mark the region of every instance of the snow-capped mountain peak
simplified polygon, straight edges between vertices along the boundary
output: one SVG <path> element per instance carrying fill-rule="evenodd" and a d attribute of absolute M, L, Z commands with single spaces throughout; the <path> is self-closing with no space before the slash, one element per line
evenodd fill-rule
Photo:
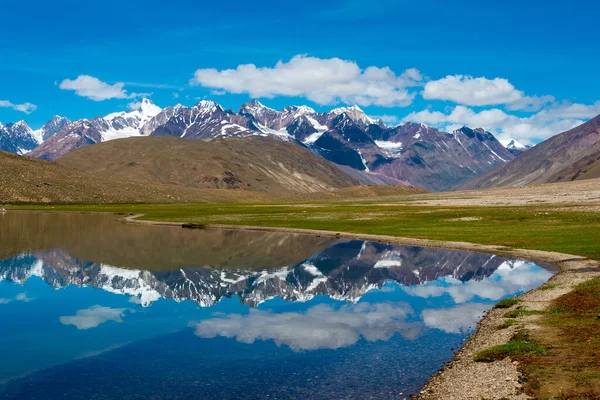
<path fill-rule="evenodd" d="M 518 156 L 525 151 L 532 147 L 532 146 L 525 145 L 512 138 L 508 138 L 506 139 L 499 139 L 499 141 L 509 152 L 515 156 Z"/>
<path fill-rule="evenodd" d="M 202 100 L 196 104 L 196 105 L 192 108 L 205 110 L 209 112 L 213 112 L 217 110 L 224 111 L 224 110 L 220 105 L 213 101 L 209 100 Z"/>
<path fill-rule="evenodd" d="M 505 147 L 510 150 L 524 150 L 528 147 L 513 139 L 500 139 L 501 144 Z"/>
<path fill-rule="evenodd" d="M 299 106 L 293 105 L 295 106 L 288 106 L 284 108 L 281 112 L 281 114 L 289 116 L 291 116 L 291 118 L 297 118 L 301 116 L 306 115 L 316 114 L 316 112 L 313 108 L 306 106 Z"/>
<path fill-rule="evenodd" d="M 104 117 L 102 121 L 97 121 L 98 129 L 102 135 L 102 141 L 105 141 L 136 136 L 140 136 L 143 126 L 163 110 L 148 99 L 144 98 L 139 102 L 133 104 L 134 110 L 112 113 Z"/>
<path fill-rule="evenodd" d="M 367 125 L 377 124 L 376 120 L 370 117 L 357 105 L 352 105 L 354 106 L 336 108 L 330 111 L 330 114 L 336 116 L 343 114 L 345 114 L 352 119 L 357 122 L 361 122 Z"/>
<path fill-rule="evenodd" d="M 162 111 L 162 109 L 154 104 L 152 101 L 146 98 L 143 98 L 140 103 L 140 110 L 143 115 L 153 117 L 155 116 Z"/>
<path fill-rule="evenodd" d="M 25 121 L 22 120 L 15 123 L 8 123 L 5 125 L 0 125 L 0 150 L 11 152 L 23 155 L 34 149 L 38 144 L 32 130 Z"/>
<path fill-rule="evenodd" d="M 71 124 L 71 122 L 68 118 L 56 115 L 50 120 L 41 128 L 33 131 L 32 134 L 38 143 L 41 143 L 62 130 L 67 125 Z"/>
<path fill-rule="evenodd" d="M 277 111 L 264 105 L 256 99 L 251 101 L 243 104 L 240 109 L 240 113 L 244 113 L 249 114 L 255 117 L 260 116 L 266 112 L 275 112 Z"/>
<path fill-rule="evenodd" d="M 345 112 L 359 112 L 364 113 L 364 112 L 357 104 L 351 106 L 345 107 L 339 107 L 332 110 L 331 109 L 331 113 L 338 115 Z"/>
<path fill-rule="evenodd" d="M 148 121 L 162 111 L 162 109 L 149 100 L 144 98 L 139 103 L 134 103 L 131 111 L 111 113 L 103 118 L 108 121 L 112 121 L 120 117 L 127 119 L 131 118 L 135 118 L 139 120 L 143 124 Z"/>
<path fill-rule="evenodd" d="M 19 121 L 13 124 L 13 128 L 23 129 L 26 130 L 30 130 L 30 128 L 26 121 L 22 120 Z"/>
<path fill-rule="evenodd" d="M 310 114 L 314 114 L 315 112 L 316 111 L 312 108 L 307 106 L 293 106 L 296 112 L 297 113 L 301 115 Z"/>

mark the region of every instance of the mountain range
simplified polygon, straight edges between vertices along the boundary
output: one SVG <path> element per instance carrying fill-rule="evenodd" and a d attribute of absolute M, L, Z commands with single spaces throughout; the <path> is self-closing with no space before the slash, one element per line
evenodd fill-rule
<path fill-rule="evenodd" d="M 308 106 L 289 106 L 277 111 L 265 106 L 256 100 L 243 104 L 237 112 L 225 109 L 215 102 L 203 100 L 191 107 L 178 105 L 161 109 L 147 99 L 143 99 L 136 110 L 114 113 L 101 117 L 72 121 L 56 116 L 38 131 L 31 130 L 24 121 L 6 125 L 0 132 L 0 142 L 3 150 L 47 160 L 56 160 L 76 149 L 111 140 L 139 136 L 173 136 L 190 140 L 208 140 L 253 137 L 261 137 L 294 143 L 338 165 L 349 175 L 366 184 L 412 185 L 435 191 L 449 190 L 510 161 L 523 150 L 515 141 L 506 148 L 490 133 L 483 130 L 464 127 L 453 132 L 445 132 L 423 124 L 407 123 L 393 127 L 368 116 L 357 106 L 337 108 L 327 112 L 317 112 Z"/>
<path fill-rule="evenodd" d="M 41 128 L 37 130 L 33 130 L 28 126 L 26 122 L 22 120 L 15 123 L 9 123 L 5 125 L 0 123 L 0 150 L 23 155 L 35 149 L 42 143 L 59 132 L 72 122 L 68 119 L 60 116 L 55 116 Z"/>

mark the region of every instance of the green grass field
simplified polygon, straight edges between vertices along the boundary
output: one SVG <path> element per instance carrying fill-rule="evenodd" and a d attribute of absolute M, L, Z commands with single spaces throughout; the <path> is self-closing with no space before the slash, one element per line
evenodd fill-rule
<path fill-rule="evenodd" d="M 501 360 L 509 356 L 513 358 L 534 355 L 541 355 L 546 354 L 547 350 L 539 345 L 536 341 L 532 340 L 527 334 L 521 333 L 516 333 L 508 343 L 491 347 L 477 352 L 474 356 L 474 360 L 478 362 L 491 362 Z"/>
<path fill-rule="evenodd" d="M 269 204 L 126 205 L 96 205 L 14 206 L 10 208 L 61 211 L 82 211 L 128 213 L 142 213 L 146 220 L 204 224 L 228 224 L 315 229 L 342 232 L 388 235 L 450 241 L 462 241 L 483 244 L 503 245 L 514 248 L 554 251 L 584 256 L 600 260 L 600 213 L 579 211 L 576 207 L 544 205 L 497 207 L 452 207 L 397 205 L 383 205 L 370 202 L 337 203 Z"/>

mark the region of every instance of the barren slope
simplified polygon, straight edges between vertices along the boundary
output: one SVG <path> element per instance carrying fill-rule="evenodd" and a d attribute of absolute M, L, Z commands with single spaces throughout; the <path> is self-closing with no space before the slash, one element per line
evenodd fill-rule
<path fill-rule="evenodd" d="M 140 182 L 124 179 L 111 179 L 69 169 L 51 162 L 34 159 L 0 151 L 0 203 L 31 202 L 47 203 L 51 202 L 82 203 L 98 203 L 117 202 L 121 203 L 142 202 L 156 203 L 183 202 L 208 202 L 250 200 L 262 201 L 267 200 L 267 195 L 245 191 L 206 190 L 187 188 L 178 186 Z"/>
<path fill-rule="evenodd" d="M 543 142 L 523 153 L 511 162 L 465 184 L 459 189 L 477 189 L 508 186 L 520 186 L 530 184 L 558 182 L 594 178 L 600 177 L 600 115 L 593 119 L 575 128 L 555 136 Z"/>

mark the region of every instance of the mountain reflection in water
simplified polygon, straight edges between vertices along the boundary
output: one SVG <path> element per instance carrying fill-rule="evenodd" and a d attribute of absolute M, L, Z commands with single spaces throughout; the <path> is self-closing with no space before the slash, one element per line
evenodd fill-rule
<path fill-rule="evenodd" d="M 540 275 L 528 273 L 531 263 L 475 253 L 393 245 L 370 242 L 341 241 L 298 263 L 265 270 L 219 269 L 198 261 L 202 267 L 182 268 L 170 271 L 152 271 L 121 268 L 82 260 L 71 256 L 59 249 L 43 250 L 0 261 L 0 277 L 10 281 L 23 283 L 33 276 L 39 277 L 55 289 L 71 285 L 96 287 L 107 291 L 137 297 L 144 307 L 159 299 L 192 300 L 205 308 L 213 306 L 223 298 L 238 295 L 242 303 L 253 307 L 275 297 L 291 301 L 307 301 L 318 295 L 326 295 L 337 300 L 356 302 L 370 290 L 380 288 L 385 282 L 395 282 L 407 287 L 406 291 L 421 298 L 449 293 L 458 302 L 463 302 L 476 295 L 491 300 L 497 300 L 507 295 L 539 283 Z M 210 231 L 214 235 L 227 234 L 219 231 Z M 434 285 L 426 284 L 441 279 Z"/>
<path fill-rule="evenodd" d="M 0 216 L 0 340 L 5 362 L 0 365 L 0 398 L 135 398 L 152 396 L 156 398 L 253 398 L 269 396 L 280 398 L 313 397 L 396 398 L 398 393 L 414 391 L 449 358 L 487 310 L 498 300 L 541 286 L 554 272 L 524 260 L 507 259 L 485 254 L 282 233 L 203 230 L 127 225 L 103 215 L 9 213 Z"/>

